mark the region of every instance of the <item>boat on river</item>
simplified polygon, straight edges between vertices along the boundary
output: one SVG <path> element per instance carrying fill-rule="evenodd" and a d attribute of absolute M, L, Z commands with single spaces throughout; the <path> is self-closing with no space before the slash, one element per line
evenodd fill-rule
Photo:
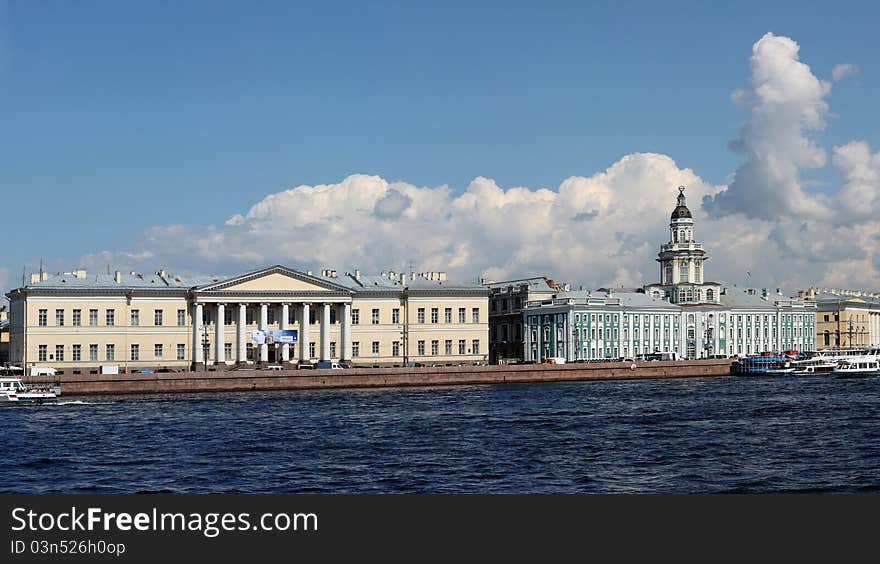
<path fill-rule="evenodd" d="M 836 378 L 858 378 L 865 377 L 880 376 L 880 364 L 875 356 L 866 356 L 862 357 L 854 357 L 847 360 L 840 361 L 837 366 L 832 372 Z"/>
<path fill-rule="evenodd" d="M 21 378 L 0 377 L 0 405 L 4 406 L 21 405 L 37 405 L 57 402 L 60 394 L 60 387 L 48 385 L 40 385 L 30 386 L 23 384 Z"/>

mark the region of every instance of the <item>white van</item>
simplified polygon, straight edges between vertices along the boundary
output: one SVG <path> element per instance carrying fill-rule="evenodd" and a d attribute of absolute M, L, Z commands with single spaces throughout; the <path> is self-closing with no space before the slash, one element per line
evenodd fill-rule
<path fill-rule="evenodd" d="M 336 362 L 318 362 L 315 367 L 317 369 L 345 369 L 342 365 Z"/>

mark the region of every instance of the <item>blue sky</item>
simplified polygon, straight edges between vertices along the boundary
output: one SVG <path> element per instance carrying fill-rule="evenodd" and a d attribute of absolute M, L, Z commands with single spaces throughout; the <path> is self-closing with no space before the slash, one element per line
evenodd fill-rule
<path fill-rule="evenodd" d="M 136 250 L 145 229 L 170 225 L 219 225 L 269 195 L 300 184 L 335 183 L 356 172 L 433 188 L 447 183 L 454 194 L 464 191 L 475 177 L 489 177 L 502 187 L 557 188 L 566 177 L 595 175 L 631 152 L 658 152 L 712 184 L 726 184 L 741 160 L 729 148 L 749 114 L 731 102 L 731 91 L 748 82 L 750 47 L 768 31 L 797 40 L 801 58 L 819 78 L 829 80 L 835 64 L 856 64 L 858 75 L 834 85 L 826 128 L 818 142 L 827 149 L 858 139 L 879 146 L 880 118 L 875 108 L 880 90 L 880 51 L 876 37 L 878 3 L 814 2 L 228 2 L 10 1 L 0 8 L 0 76 L 3 125 L 0 134 L 0 174 L 7 239 L 0 265 L 15 282 L 25 264 L 31 272 L 43 256 L 50 270 L 69 269 L 88 252 Z M 803 174 L 822 190 L 833 190 L 841 181 L 830 165 Z"/>

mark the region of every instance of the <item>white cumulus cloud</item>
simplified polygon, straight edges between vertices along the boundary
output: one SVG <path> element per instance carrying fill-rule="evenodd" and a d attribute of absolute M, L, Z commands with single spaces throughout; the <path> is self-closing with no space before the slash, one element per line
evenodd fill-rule
<path fill-rule="evenodd" d="M 91 267 L 112 263 L 121 269 L 152 270 L 163 267 L 184 273 L 231 274 L 276 263 L 303 269 L 329 268 L 370 272 L 392 269 L 443 270 L 457 280 L 476 282 L 480 276 L 498 280 L 539 275 L 586 286 L 639 285 L 658 281 L 659 268 L 655 260 L 659 245 L 668 240 L 668 223 L 679 185 L 685 185 L 697 237 L 709 252 L 705 276 L 715 281 L 795 290 L 815 284 L 876 288 L 880 265 L 880 179 L 880 156 L 861 140 L 835 147 L 832 161 L 843 182 L 837 192 L 820 196 L 808 191 L 801 172 L 826 165 L 826 151 L 817 140 L 829 115 L 830 82 L 819 79 L 799 57 L 799 45 L 791 39 L 768 33 L 752 46 L 749 83 L 732 94 L 732 100 L 749 108 L 749 117 L 733 146 L 744 160 L 725 186 L 712 185 L 664 154 L 632 152 L 594 175 L 568 177 L 555 187 L 504 187 L 491 178 L 477 177 L 459 192 L 446 185 L 425 187 L 358 173 L 334 183 L 298 186 L 265 197 L 246 210 L 232 210 L 226 223 L 206 226 L 157 226 L 144 233 L 138 251 L 121 253 L 109 251 L 86 256 L 82 262 Z"/>

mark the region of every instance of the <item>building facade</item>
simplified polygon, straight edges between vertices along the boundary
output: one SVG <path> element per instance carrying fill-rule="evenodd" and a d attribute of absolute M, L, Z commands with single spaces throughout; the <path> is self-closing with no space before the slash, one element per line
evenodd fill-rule
<path fill-rule="evenodd" d="M 822 288 L 812 288 L 799 294 L 815 301 L 817 305 L 816 343 L 819 349 L 880 347 L 880 295 L 857 290 Z"/>
<path fill-rule="evenodd" d="M 9 345 L 10 335 L 8 313 L 4 307 L 0 312 L 0 365 L 4 365 L 10 361 L 9 353 Z"/>
<path fill-rule="evenodd" d="M 496 364 L 518 363 L 524 361 L 523 313 L 525 304 L 531 301 L 542 300 L 552 297 L 564 289 L 546 277 L 536 277 L 532 278 L 499 282 L 483 280 L 482 284 L 489 289 L 489 363 Z"/>
<path fill-rule="evenodd" d="M 401 365 L 407 363 L 434 363 L 441 364 L 487 362 L 488 356 L 488 291 L 483 287 L 451 283 L 437 273 L 408 274 L 384 273 L 379 276 L 363 276 L 357 271 L 340 276 L 333 270 L 323 270 L 320 276 L 279 265 L 229 278 L 185 278 L 160 271 L 153 275 L 115 273 L 89 276 L 82 270 L 39 279 L 7 294 L 10 304 L 10 359 L 27 367 L 52 367 L 63 373 L 98 373 L 102 365 L 115 365 L 129 371 L 148 369 L 179 370 L 217 366 L 313 363 L 317 361 L 341 361 L 359 365 Z M 295 330 L 296 343 L 254 343 L 254 330 Z"/>
<path fill-rule="evenodd" d="M 686 205 L 683 186 L 670 220 L 670 240 L 659 248 L 660 283 L 648 285 L 636 291 L 615 291 L 609 290 L 561 292 L 552 297 L 527 303 L 524 310 L 525 356 L 528 361 L 541 362 L 551 357 L 562 357 L 568 360 L 631 358 L 658 353 L 673 353 L 679 358 L 696 359 L 717 356 L 739 356 L 796 349 L 815 350 L 816 303 L 808 299 L 782 297 L 780 290 L 772 294 L 765 290 L 725 288 L 719 283 L 703 281 L 703 264 L 707 257 L 703 247 L 694 240 L 692 216 Z"/>

